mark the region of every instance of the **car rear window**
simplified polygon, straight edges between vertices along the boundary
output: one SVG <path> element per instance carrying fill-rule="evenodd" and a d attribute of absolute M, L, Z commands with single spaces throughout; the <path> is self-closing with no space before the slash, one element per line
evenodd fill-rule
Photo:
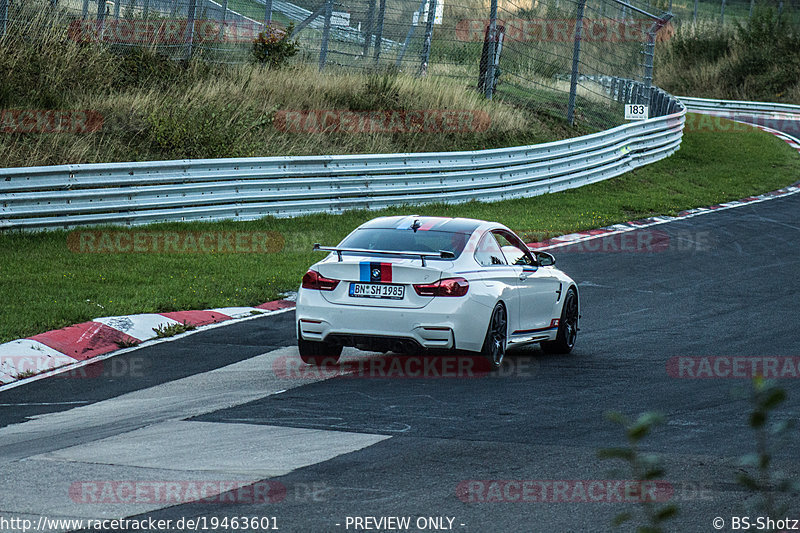
<path fill-rule="evenodd" d="M 451 251 L 457 258 L 464 249 L 471 235 L 466 233 L 426 230 L 414 231 L 410 229 L 364 228 L 355 231 L 341 242 L 339 248 L 351 248 L 392 251 L 428 252 Z"/>

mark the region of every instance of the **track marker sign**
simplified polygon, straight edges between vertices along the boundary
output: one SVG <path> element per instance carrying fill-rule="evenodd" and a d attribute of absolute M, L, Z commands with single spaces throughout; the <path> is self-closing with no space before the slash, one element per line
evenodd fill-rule
<path fill-rule="evenodd" d="M 647 120 L 649 117 L 649 107 L 644 104 L 625 104 L 625 120 Z"/>

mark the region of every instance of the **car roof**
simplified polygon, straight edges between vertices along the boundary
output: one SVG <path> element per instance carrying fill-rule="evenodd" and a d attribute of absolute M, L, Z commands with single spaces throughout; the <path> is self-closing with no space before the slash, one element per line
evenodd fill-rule
<path fill-rule="evenodd" d="M 371 220 L 361 225 L 358 229 L 411 229 L 414 224 L 418 225 L 418 230 L 447 231 L 445 232 L 471 234 L 477 229 L 485 225 L 495 225 L 491 223 L 477 219 L 463 218 L 437 217 L 428 216 L 409 215 L 395 216 L 379 217 Z"/>

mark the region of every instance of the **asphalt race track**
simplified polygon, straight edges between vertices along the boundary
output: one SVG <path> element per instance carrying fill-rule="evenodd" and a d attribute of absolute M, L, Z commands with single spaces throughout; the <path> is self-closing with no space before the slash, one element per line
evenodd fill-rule
<path fill-rule="evenodd" d="M 730 517 L 745 515 L 747 493 L 735 483 L 739 457 L 756 449 L 748 424 L 747 378 L 674 378 L 675 356 L 800 356 L 800 297 L 797 280 L 800 269 L 800 194 L 647 228 L 634 246 L 611 235 L 576 250 L 554 250 L 559 266 L 580 284 L 583 321 L 576 348 L 570 356 L 547 356 L 534 347 L 511 354 L 498 374 L 415 378 L 307 375 L 297 371 L 293 311 L 257 318 L 136 350 L 84 368 L 81 374 L 39 381 L 0 393 L 0 517 L 97 518 L 129 517 L 177 520 L 183 518 L 270 517 L 283 532 L 356 531 L 351 517 L 432 517 L 446 517 L 441 526 L 464 532 L 518 531 L 522 532 L 611 531 L 612 516 L 640 506 L 616 501 L 468 501 L 462 489 L 471 480 L 630 480 L 620 463 L 596 459 L 598 448 L 623 445 L 621 430 L 603 418 L 606 411 L 617 410 L 632 416 L 652 409 L 664 413 L 667 422 L 646 439 L 643 450 L 661 455 L 679 514 L 666 529 L 673 532 L 712 532 L 712 519 L 722 516 L 730 532 Z M 263 487 L 268 479 L 277 496 L 255 504 L 241 491 L 211 502 L 174 504 L 149 496 L 129 498 L 116 493 L 103 503 L 92 503 L 91 489 L 103 482 L 232 482 Z M 776 456 L 775 467 L 798 479 L 798 444 L 795 438 Z M 775 414 L 780 420 L 800 411 L 800 380 L 782 379 L 790 398 Z M 342 360 L 351 362 L 393 357 L 349 351 Z"/>

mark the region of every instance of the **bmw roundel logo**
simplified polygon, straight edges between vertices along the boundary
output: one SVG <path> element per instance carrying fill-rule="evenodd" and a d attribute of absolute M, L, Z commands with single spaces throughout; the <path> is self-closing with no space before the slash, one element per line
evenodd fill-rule
<path fill-rule="evenodd" d="M 375 278 L 379 278 L 381 277 L 381 273 L 380 269 L 376 268 L 372 270 L 372 276 Z"/>

